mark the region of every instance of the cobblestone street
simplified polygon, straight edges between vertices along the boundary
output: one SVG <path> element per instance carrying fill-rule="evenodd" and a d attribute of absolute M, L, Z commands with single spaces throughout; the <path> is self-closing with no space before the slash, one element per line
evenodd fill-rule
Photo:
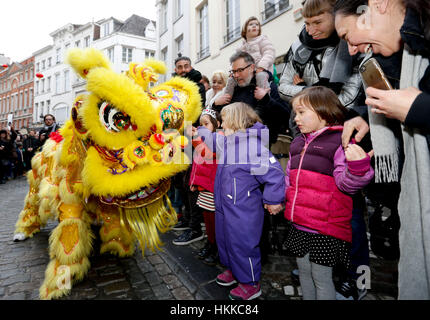
<path fill-rule="evenodd" d="M 220 287 L 214 281 L 217 274 L 224 269 L 220 266 L 207 266 L 194 256 L 203 245 L 203 241 L 199 241 L 189 246 L 175 246 L 170 242 L 181 232 L 171 231 L 161 237 L 164 243 L 163 251 L 154 253 L 145 251 L 145 257 L 138 251 L 132 258 L 120 259 L 110 255 L 99 255 L 99 242 L 95 243 L 93 254 L 90 259 L 91 268 L 85 280 L 73 286 L 72 293 L 63 299 L 70 300 L 140 299 L 148 300 L 227 300 L 229 288 Z M 45 269 L 49 261 L 48 246 L 49 235 L 58 223 L 52 221 L 32 238 L 18 243 L 12 241 L 15 224 L 28 188 L 26 178 L 22 177 L 0 186 L 1 201 L 0 212 L 0 300 L 38 300 L 39 288 L 43 282 Z M 260 299 L 267 300 L 300 300 L 300 289 L 291 280 L 290 273 L 295 267 L 295 258 L 277 255 L 269 255 L 269 263 L 263 265 L 261 285 L 263 293 Z M 397 263 L 371 257 L 372 286 L 364 300 L 392 300 L 397 296 L 396 287 Z"/>

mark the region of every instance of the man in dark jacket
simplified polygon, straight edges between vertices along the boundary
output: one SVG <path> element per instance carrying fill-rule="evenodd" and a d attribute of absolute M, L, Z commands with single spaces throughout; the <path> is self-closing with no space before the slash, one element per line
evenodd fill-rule
<path fill-rule="evenodd" d="M 273 80 L 273 76 L 269 73 L 270 88 L 265 89 L 257 87 L 255 75 L 256 67 L 255 62 L 252 56 L 245 52 L 239 52 L 230 57 L 231 68 L 230 75 L 234 78 L 237 83 L 234 91 L 233 96 L 226 94 L 220 97 L 214 102 L 213 107 L 216 111 L 220 112 L 225 105 L 236 102 L 244 102 L 251 106 L 257 113 L 270 130 L 270 143 L 276 142 L 277 137 L 281 130 L 285 134 L 290 113 L 290 106 L 282 100 L 279 95 L 277 86 Z"/>
<path fill-rule="evenodd" d="M 202 79 L 202 74 L 191 66 L 191 61 L 189 57 L 183 56 L 179 56 L 175 61 L 175 73 L 172 75 L 176 76 L 175 75 L 183 77 L 194 82 L 198 85 L 202 101 L 202 106 L 206 105 L 205 104 L 206 98 L 206 90 L 204 84 L 200 82 Z"/>
<path fill-rule="evenodd" d="M 30 130 L 29 132 L 29 136 L 23 141 L 24 155 L 24 159 L 26 171 L 31 169 L 31 160 L 40 144 L 39 145 L 39 141 L 36 137 L 36 134 L 34 130 Z"/>
<path fill-rule="evenodd" d="M 60 127 L 56 122 L 55 117 L 51 114 L 46 114 L 44 117 L 44 128 L 41 129 L 39 133 L 39 135 L 45 135 L 45 140 L 41 140 L 43 141 L 42 146 L 46 140 L 49 139 L 49 135 L 54 132 L 61 128 Z"/>
<path fill-rule="evenodd" d="M 204 235 L 201 229 L 200 223 L 202 220 L 202 215 L 199 211 L 199 208 L 196 204 L 198 195 L 198 191 L 192 192 L 189 188 L 188 183 L 191 170 L 191 165 L 186 172 L 182 172 L 174 176 L 172 180 L 175 187 L 180 194 L 185 207 L 182 217 L 178 221 L 177 225 L 172 229 L 177 230 L 185 230 L 177 239 L 173 240 L 173 244 L 178 245 L 187 245 L 193 242 L 203 239 Z M 175 73 L 172 75 L 182 77 L 192 81 L 198 85 L 202 103 L 202 109 L 205 104 L 206 96 L 205 86 L 200 82 L 202 78 L 201 73 L 193 68 L 191 64 L 191 60 L 185 56 L 179 56 L 175 61 Z M 198 121 L 193 125 L 198 125 Z"/>

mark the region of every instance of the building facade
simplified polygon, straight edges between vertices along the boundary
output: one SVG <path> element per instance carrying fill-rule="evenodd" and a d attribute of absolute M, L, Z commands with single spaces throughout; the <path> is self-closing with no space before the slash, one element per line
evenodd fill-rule
<path fill-rule="evenodd" d="M 7 128 L 9 125 L 14 127 L 16 130 L 31 127 L 33 123 L 33 105 L 34 69 L 34 56 L 32 56 L 19 63 L 14 62 L 6 67 L 2 66 L 2 70 L 0 70 L 0 129 Z"/>
<path fill-rule="evenodd" d="M 163 35 L 170 34 L 170 48 L 174 48 L 174 34 L 186 34 L 188 39 L 184 44 L 183 52 L 192 59 L 193 67 L 209 77 L 215 69 L 228 71 L 230 67 L 229 58 L 242 43 L 241 30 L 244 23 L 249 17 L 254 16 L 258 18 L 262 26 L 262 33 L 266 35 L 275 47 L 277 72 L 281 73 L 283 66 L 283 59 L 293 42 L 299 34 L 304 22 L 301 16 L 302 0 L 169 0 L 159 0 L 157 4 L 159 21 L 162 25 L 162 18 L 167 21 L 165 33 L 160 26 L 160 39 L 158 48 L 161 55 L 160 57 L 163 61 Z M 178 1 L 188 4 L 182 18 L 188 20 L 179 24 L 175 23 L 175 5 Z M 169 55 L 168 61 L 175 60 Z M 164 12 L 163 8 L 168 8 Z M 163 14 L 168 16 L 163 18 Z M 180 25 L 182 29 L 178 30 Z"/>

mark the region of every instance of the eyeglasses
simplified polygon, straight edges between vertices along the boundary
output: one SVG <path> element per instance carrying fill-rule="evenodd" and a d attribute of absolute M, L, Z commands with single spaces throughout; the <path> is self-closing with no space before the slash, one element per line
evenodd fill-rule
<path fill-rule="evenodd" d="M 234 75 L 234 74 L 243 72 L 246 69 L 252 65 L 252 63 L 243 68 L 239 68 L 235 70 L 231 70 L 229 71 L 230 75 Z"/>

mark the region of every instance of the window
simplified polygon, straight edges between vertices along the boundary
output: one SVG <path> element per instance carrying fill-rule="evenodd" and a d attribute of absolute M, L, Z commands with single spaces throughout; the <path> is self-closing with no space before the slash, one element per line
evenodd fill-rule
<path fill-rule="evenodd" d="M 85 48 L 88 48 L 90 45 L 90 36 L 88 36 L 84 38 L 84 44 Z"/>
<path fill-rule="evenodd" d="M 57 64 L 61 63 L 61 48 L 56 48 L 56 64 Z"/>
<path fill-rule="evenodd" d="M 45 90 L 45 79 L 42 79 L 41 82 L 41 92 L 43 93 Z"/>
<path fill-rule="evenodd" d="M 69 70 L 66 70 L 64 73 L 64 92 L 70 91 L 70 83 L 69 74 L 70 74 Z"/>
<path fill-rule="evenodd" d="M 183 35 L 179 36 L 175 41 L 176 45 L 176 51 L 178 55 L 179 53 L 183 54 L 184 45 L 183 42 Z"/>
<path fill-rule="evenodd" d="M 166 46 L 161 52 L 161 57 L 162 61 L 167 62 L 167 59 L 168 49 Z"/>
<path fill-rule="evenodd" d="M 122 62 L 125 63 L 130 63 L 132 60 L 132 48 L 123 47 L 122 50 Z"/>
<path fill-rule="evenodd" d="M 290 8 L 289 1 L 290 0 L 264 0 L 264 10 L 262 13 L 262 20 L 264 21 L 276 16 Z"/>
<path fill-rule="evenodd" d="M 33 89 L 30 89 L 29 100 L 29 106 L 31 107 L 33 104 Z"/>
<path fill-rule="evenodd" d="M 183 14 L 183 1 L 181 0 L 175 0 L 175 18 L 178 18 L 182 16 Z"/>
<path fill-rule="evenodd" d="M 107 50 L 107 55 L 109 59 L 113 64 L 114 62 L 114 49 L 113 47 L 108 49 Z"/>
<path fill-rule="evenodd" d="M 80 40 L 76 41 L 75 42 L 75 46 L 76 48 L 80 48 Z"/>
<path fill-rule="evenodd" d="M 41 70 L 45 70 L 45 61 L 44 59 L 41 63 Z"/>
<path fill-rule="evenodd" d="M 56 74 L 55 76 L 55 80 L 56 86 L 55 93 L 58 94 L 60 93 L 60 74 Z"/>
<path fill-rule="evenodd" d="M 39 63 L 36 63 L 36 72 L 39 72 Z"/>
<path fill-rule="evenodd" d="M 154 58 L 155 54 L 155 52 L 151 51 L 145 51 L 145 59 L 152 58 Z"/>
<path fill-rule="evenodd" d="M 209 34 L 208 11 L 208 5 L 206 2 L 198 11 L 198 23 L 199 45 L 199 51 L 197 54 L 197 58 L 200 59 L 209 56 Z"/>
<path fill-rule="evenodd" d="M 39 81 L 36 81 L 35 86 L 36 84 L 35 89 L 35 94 L 38 95 L 39 93 Z"/>
<path fill-rule="evenodd" d="M 51 86 L 51 77 L 49 77 L 47 78 L 46 91 L 49 92 L 50 92 Z"/>
<path fill-rule="evenodd" d="M 102 27 L 103 31 L 103 35 L 104 37 L 109 35 L 110 33 L 110 23 L 105 23 Z"/>
<path fill-rule="evenodd" d="M 47 66 L 48 68 L 51 67 L 52 58 L 50 56 L 47 60 Z"/>
<path fill-rule="evenodd" d="M 28 92 L 27 89 L 24 93 L 24 100 L 23 105 L 26 109 L 28 106 Z"/>
<path fill-rule="evenodd" d="M 240 0 L 225 0 L 226 8 L 226 33 L 224 37 L 224 43 L 227 43 L 234 39 L 238 38 L 241 34 L 240 15 Z"/>
<path fill-rule="evenodd" d="M 167 31 L 167 1 L 163 1 L 165 2 L 161 3 L 160 18 L 160 32 L 163 33 L 166 31 Z"/>

